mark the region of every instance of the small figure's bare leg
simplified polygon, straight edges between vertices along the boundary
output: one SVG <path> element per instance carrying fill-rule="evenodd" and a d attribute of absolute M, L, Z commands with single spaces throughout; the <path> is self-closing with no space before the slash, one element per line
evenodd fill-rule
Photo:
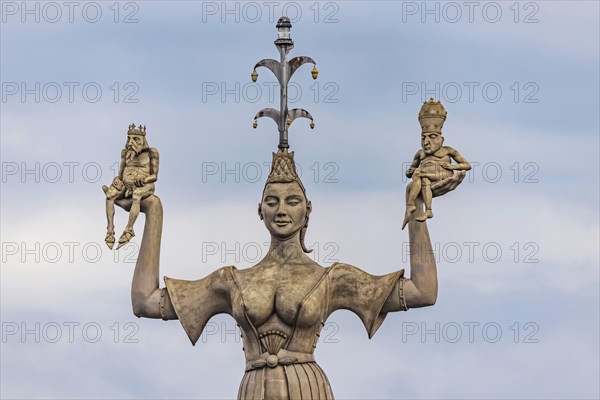
<path fill-rule="evenodd" d="M 422 222 L 428 219 L 434 217 L 431 209 L 432 205 L 432 197 L 431 184 L 429 178 L 422 178 L 422 187 L 421 191 L 422 195 L 425 205 L 425 211 L 423 215 L 414 219 L 417 221 Z"/>
<path fill-rule="evenodd" d="M 115 236 L 114 227 L 113 230 L 107 230 L 107 233 L 105 237 L 105 242 L 109 248 L 110 249 L 112 250 L 115 242 Z"/>
<path fill-rule="evenodd" d="M 129 242 L 135 235 L 133 228 L 126 228 L 125 230 L 119 239 L 119 244 L 118 242 L 117 250 L 119 249 Z"/>
<path fill-rule="evenodd" d="M 418 195 L 421 190 L 421 182 L 420 173 L 418 168 L 413 174 L 408 194 L 404 222 L 403 220 L 402 231 L 410 220 L 411 215 L 416 211 L 415 201 Z"/>
<path fill-rule="evenodd" d="M 131 208 L 129 214 L 128 222 L 126 228 L 126 230 L 132 230 L 136 220 L 139 215 L 140 209 L 140 205 L 141 197 L 138 193 L 134 193 L 132 197 L 133 200 Z"/>
<path fill-rule="evenodd" d="M 118 190 L 113 187 L 108 187 L 104 184 L 102 188 L 106 195 L 106 205 L 107 227 L 107 233 L 105 239 L 107 246 L 112 250 L 115 242 L 114 231 L 114 216 L 115 212 L 114 201 L 118 198 L 120 194 Z"/>
<path fill-rule="evenodd" d="M 134 237 L 135 235 L 133 228 L 134 225 L 140 212 L 140 204 L 141 200 L 146 198 L 152 194 L 153 194 L 155 186 L 153 182 L 140 187 L 133 188 L 132 198 L 132 202 L 131 207 L 129 211 L 129 217 L 127 225 L 125 230 L 121 236 L 119 240 L 119 244 L 117 248 L 118 249 L 128 243 L 130 239 Z"/>

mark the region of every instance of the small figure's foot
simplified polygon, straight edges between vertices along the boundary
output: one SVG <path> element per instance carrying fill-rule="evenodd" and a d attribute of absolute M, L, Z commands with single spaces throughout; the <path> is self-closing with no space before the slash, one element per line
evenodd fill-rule
<path fill-rule="evenodd" d="M 428 219 L 433 217 L 433 214 L 431 210 L 429 209 L 427 209 L 422 216 L 418 217 L 415 218 L 416 221 L 423 222 Z"/>
<path fill-rule="evenodd" d="M 102 190 L 103 190 L 106 195 L 108 191 L 108 186 L 104 185 L 102 186 Z"/>
<path fill-rule="evenodd" d="M 126 229 L 123 233 L 119 239 L 119 244 L 118 242 L 117 250 L 119 249 L 129 242 L 135 235 L 133 229 Z"/>
<path fill-rule="evenodd" d="M 105 238 L 105 241 L 108 247 L 112 250 L 114 245 L 115 241 L 114 231 L 108 231 Z"/>
<path fill-rule="evenodd" d="M 403 222 L 402 229 L 403 230 L 410 220 L 411 215 L 416 211 L 416 206 L 411 204 L 408 204 L 406 208 L 405 217 Z"/>

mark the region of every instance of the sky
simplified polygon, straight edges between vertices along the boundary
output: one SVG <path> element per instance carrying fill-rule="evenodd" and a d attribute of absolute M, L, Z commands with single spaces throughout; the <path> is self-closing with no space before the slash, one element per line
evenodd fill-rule
<path fill-rule="evenodd" d="M 160 274 L 182 279 L 199 279 L 224 265 L 249 268 L 267 253 L 269 235 L 255 212 L 278 140 L 274 122 L 264 119 L 252 130 L 253 117 L 262 107 L 279 107 L 275 78 L 262 67 L 256 84 L 249 79 L 254 65 L 263 58 L 277 58 L 275 23 L 284 14 L 292 19 L 293 56 L 306 55 L 315 59 L 320 76 L 314 82 L 309 64 L 298 69 L 290 82 L 290 108 L 306 108 L 315 118 L 314 130 L 301 118 L 290 127 L 290 144 L 313 207 L 306 243 L 314 260 L 324 266 L 344 261 L 379 276 L 405 267 L 409 276 L 408 232 L 400 230 L 404 211 L 405 171 L 420 145 L 419 108 L 430 96 L 446 106 L 445 144 L 456 148 L 474 167 L 455 191 L 433 201 L 434 216 L 428 224 L 438 264 L 439 294 L 436 306 L 391 314 L 370 341 L 358 317 L 346 311 L 335 312 L 326 323 L 314 356 L 327 375 L 337 399 L 596 399 L 600 397 L 599 157 L 600 29 L 598 1 L 399 2 L 389 1 L 267 2 L 128 1 L 64 2 L 4 1 L 0 3 L 1 156 L 0 397 L 8 399 L 235 399 L 244 365 L 241 340 L 231 317 L 217 315 L 194 347 L 178 322 L 135 318 L 130 307 L 130 285 L 144 222 L 143 215 L 136 223 L 137 236 L 120 251 L 110 251 L 103 243 L 106 225 L 102 185 L 112 182 L 130 123 L 145 124 L 149 144 L 161 152 L 156 192 L 165 207 Z M 128 215 L 120 208 L 115 215 L 118 236 Z"/>

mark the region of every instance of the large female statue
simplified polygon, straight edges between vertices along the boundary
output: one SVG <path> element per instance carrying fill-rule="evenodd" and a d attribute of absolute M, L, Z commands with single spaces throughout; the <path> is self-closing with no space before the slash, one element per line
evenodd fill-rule
<path fill-rule="evenodd" d="M 316 362 L 313 355 L 320 332 L 328 317 L 338 309 L 349 309 L 362 320 L 370 339 L 375 334 L 388 313 L 433 305 L 437 296 L 437 272 L 426 223 L 423 208 L 423 195 L 407 196 L 414 207 L 406 216 L 409 228 L 411 275 L 408 279 L 401 270 L 382 276 L 374 276 L 350 264 L 336 263 L 328 267 L 322 267 L 308 257 L 304 241 L 312 206 L 296 170 L 293 152 L 288 152 L 287 127 L 298 117 L 313 118 L 304 109 L 287 110 L 287 83 L 292 73 L 302 64 L 314 61 L 309 57 L 297 57 L 287 62 L 286 55 L 293 46 L 289 33 L 291 23 L 284 16 L 277 23 L 279 37 L 275 42 L 281 54 L 281 61 L 263 60 L 255 66 L 270 68 L 281 84 L 281 110 L 263 109 L 255 118 L 270 117 L 277 122 L 280 134 L 279 151 L 274 154 L 270 173 L 264 188 L 258 212 L 271 236 L 270 247 L 266 256 L 257 264 L 247 269 L 238 269 L 233 266 L 224 267 L 199 280 L 189 281 L 165 278 L 166 287 L 159 288 L 159 265 L 162 224 L 162 204 L 153 193 L 141 200 L 140 208 L 146 215 L 143 237 L 132 282 L 132 305 L 135 316 L 180 321 L 192 343 L 196 343 L 209 319 L 217 314 L 226 313 L 235 319 L 242 333 L 246 363 L 244 376 L 239 388 L 238 399 L 333 399 L 332 390 L 326 376 Z M 431 185 L 430 197 L 442 195 L 456 187 L 466 175 L 464 171 L 452 172 L 449 177 Z M 431 141 L 425 137 L 423 147 L 432 154 L 440 150 L 443 140 Z M 128 211 L 133 206 L 132 198 L 119 198 L 114 202 Z M 437 114 L 426 113 L 427 118 L 440 118 Z M 410 189 L 414 181 L 408 185 L 407 195 L 415 194 Z M 311 73 L 315 79 L 318 72 L 315 67 Z M 254 71 L 251 79 L 256 80 L 258 74 Z"/>
<path fill-rule="evenodd" d="M 178 319 L 194 345 L 209 319 L 216 314 L 227 313 L 235 319 L 242 332 L 246 362 L 245 373 L 239 388 L 238 399 L 333 399 L 329 382 L 313 356 L 320 331 L 328 317 L 337 309 L 347 309 L 357 314 L 366 328 L 369 338 L 373 336 L 389 312 L 434 305 L 437 294 L 437 280 L 436 267 L 426 223 L 414 221 L 423 214 L 422 200 L 417 199 L 417 209 L 408 225 L 411 245 L 411 275 L 408 279 L 401 270 L 382 276 L 374 276 L 349 264 L 337 263 L 324 268 L 308 258 L 303 241 L 312 207 L 295 167 L 293 154 L 284 149 L 273 155 L 273 163 L 259 206 L 259 214 L 271 236 L 271 243 L 267 255 L 255 265 L 246 269 L 238 269 L 233 266 L 224 267 L 197 281 L 188 281 L 165 278 L 166 287 L 159 288 L 159 264 L 162 223 L 162 206 L 158 197 L 152 195 L 141 201 L 141 209 L 146 215 L 143 237 L 132 283 L 132 305 L 135 316 L 168 320 Z M 456 173 L 456 178 L 435 189 L 434 196 L 454 189 L 465 175 Z M 116 202 L 127 210 L 131 205 L 131 199 L 123 199 Z"/>

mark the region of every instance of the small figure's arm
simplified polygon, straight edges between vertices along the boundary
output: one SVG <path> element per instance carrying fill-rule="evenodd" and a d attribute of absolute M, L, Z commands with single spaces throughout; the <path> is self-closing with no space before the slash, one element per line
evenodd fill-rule
<path fill-rule="evenodd" d="M 467 171 L 471 169 L 471 165 L 468 162 L 458 151 L 451 147 L 447 146 L 446 145 L 447 153 L 457 164 L 450 164 L 448 163 L 442 164 L 442 167 L 448 170 Z"/>
<path fill-rule="evenodd" d="M 114 177 L 112 184 L 117 190 L 123 190 L 124 186 L 123 185 L 123 175 L 125 167 L 127 149 L 123 149 L 121 153 L 121 160 L 120 162 L 118 175 Z M 105 193 L 107 193 L 108 188 L 106 188 Z"/>
<path fill-rule="evenodd" d="M 157 149 L 155 148 L 151 148 L 149 149 L 150 159 L 150 175 L 144 179 L 145 183 L 152 183 L 157 181 L 157 177 L 159 168 L 159 154 Z"/>
<path fill-rule="evenodd" d="M 150 161 L 149 169 L 150 174 L 147 177 L 143 178 L 136 179 L 135 184 L 138 187 L 142 187 L 147 184 L 156 182 L 158 173 L 159 163 L 159 154 L 157 148 L 151 148 L 148 150 Z"/>
<path fill-rule="evenodd" d="M 125 167 L 126 161 L 126 156 L 127 150 L 125 147 L 121 152 L 121 158 L 119 168 L 118 176 L 119 180 L 123 180 L 123 175 Z"/>
<path fill-rule="evenodd" d="M 414 173 L 414 171 L 418 168 L 423 157 L 422 152 L 422 150 L 419 150 L 415 155 L 412 162 L 410 166 L 406 172 L 406 177 L 411 178 Z"/>

